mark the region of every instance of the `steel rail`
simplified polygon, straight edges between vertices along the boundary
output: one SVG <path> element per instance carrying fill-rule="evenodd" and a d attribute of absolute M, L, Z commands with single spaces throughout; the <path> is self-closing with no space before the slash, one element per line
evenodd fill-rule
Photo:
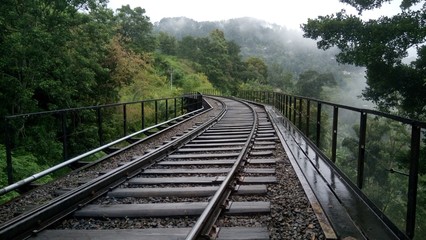
<path fill-rule="evenodd" d="M 239 100 L 233 99 L 249 107 L 252 111 L 254 119 L 252 129 L 243 148 L 236 161 L 228 174 L 225 179 L 222 183 L 219 188 L 209 202 L 206 208 L 200 216 L 194 226 L 186 237 L 186 240 L 191 240 L 200 239 L 204 235 L 211 229 L 212 225 L 216 220 L 211 218 L 216 218 L 218 215 L 217 211 L 227 198 L 226 194 L 232 190 L 231 186 L 235 180 L 235 176 L 237 173 L 243 161 L 243 157 L 248 153 L 251 141 L 254 137 L 257 127 L 258 121 L 256 112 L 254 108 L 248 104 Z"/>
<path fill-rule="evenodd" d="M 27 238 L 45 228 L 51 224 L 65 217 L 76 210 L 82 207 L 89 202 L 102 195 L 114 187 L 124 182 L 128 178 L 136 175 L 140 173 L 142 168 L 152 163 L 158 159 L 165 156 L 193 139 L 201 134 L 218 121 L 225 115 L 227 109 L 224 107 L 218 116 L 204 123 L 195 129 L 168 143 L 160 147 L 154 151 L 148 153 L 116 169 L 82 185 L 74 189 L 43 205 L 12 219 L 0 226 L 0 239 L 22 239 Z"/>

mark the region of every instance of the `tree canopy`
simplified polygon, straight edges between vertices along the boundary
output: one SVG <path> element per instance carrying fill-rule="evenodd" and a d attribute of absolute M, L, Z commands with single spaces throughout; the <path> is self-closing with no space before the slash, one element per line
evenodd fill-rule
<path fill-rule="evenodd" d="M 426 2 L 422 0 L 403 0 L 400 6 L 401 12 L 391 17 L 384 16 L 374 20 L 362 21 L 361 16 L 364 11 L 382 7 L 383 3 L 393 0 L 341 0 L 357 9 L 360 15 L 350 15 L 343 10 L 337 13 L 325 16 L 320 16 L 316 19 L 309 19 L 307 23 L 302 25 L 304 36 L 318 41 L 317 47 L 325 50 L 335 46 L 341 50 L 337 55 L 337 60 L 341 63 L 353 64 L 359 66 L 365 66 L 367 70 L 367 81 L 368 87 L 364 90 L 363 95 L 366 99 L 374 101 L 381 110 L 390 111 L 396 110 L 401 114 L 422 119 L 426 119 L 426 74 L 425 70 L 426 48 L 423 44 L 426 39 L 426 24 L 425 5 L 419 8 L 420 3 Z M 407 56 L 409 48 L 417 48 L 417 59 L 408 64 L 402 61 Z"/>

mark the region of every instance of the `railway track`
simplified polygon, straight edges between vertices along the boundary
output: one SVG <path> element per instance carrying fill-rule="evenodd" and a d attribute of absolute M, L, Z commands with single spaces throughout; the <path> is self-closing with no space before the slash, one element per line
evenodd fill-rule
<path fill-rule="evenodd" d="M 24 238 L 47 239 L 268 239 L 288 236 L 296 233 L 289 232 L 304 229 L 304 234 L 312 239 L 320 239 L 324 237 L 305 197 L 296 203 L 288 202 L 287 197 L 276 196 L 277 186 L 285 180 L 282 174 L 276 174 L 277 165 L 282 170 L 289 163 L 283 163 L 282 154 L 274 128 L 263 108 L 233 100 L 220 98 L 224 106 L 222 111 L 217 117 L 206 122 L 156 149 L 130 157 L 121 163 L 119 167 L 105 172 L 104 174 L 77 187 L 57 191 L 58 197 L 47 203 L 15 218 L 0 226 L 0 239 Z M 288 204 L 288 219 L 283 219 L 282 215 L 276 214 L 277 208 Z M 271 231 L 286 232 L 281 235 L 271 235 Z M 300 213 L 304 208 L 308 209 L 308 213 Z M 302 192 L 300 185 L 297 191 Z"/>

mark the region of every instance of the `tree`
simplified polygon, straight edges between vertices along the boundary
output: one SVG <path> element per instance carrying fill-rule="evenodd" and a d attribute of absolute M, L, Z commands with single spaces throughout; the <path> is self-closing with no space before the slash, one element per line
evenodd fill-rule
<path fill-rule="evenodd" d="M 268 70 L 267 66 L 263 60 L 257 57 L 251 57 L 246 60 L 247 70 L 247 80 L 255 80 L 260 83 L 263 84 L 267 84 Z"/>
<path fill-rule="evenodd" d="M 357 15 L 349 15 L 343 10 L 336 14 L 321 16 L 316 19 L 310 19 L 302 27 L 305 36 L 317 40 L 317 47 L 326 50 L 336 45 L 341 51 L 337 56 L 337 60 L 341 63 L 353 64 L 367 67 L 367 88 L 363 93 L 364 98 L 375 102 L 381 110 L 388 111 L 396 109 L 401 114 L 422 119 L 426 119 L 426 73 L 424 69 L 426 60 L 426 47 L 421 45 L 425 42 L 426 36 L 425 25 L 426 15 L 424 15 L 426 4 L 419 10 L 414 10 L 413 6 L 426 1 L 419 0 L 403 0 L 400 6 L 402 12 L 392 17 L 381 17 L 376 20 L 363 21 Z M 360 16 L 363 11 L 381 7 L 384 2 L 388 2 L 392 0 L 373 0 L 369 1 L 359 0 L 340 0 L 358 9 Z M 405 65 L 401 60 L 407 56 L 407 50 L 413 47 L 417 48 L 418 53 L 417 60 Z"/>
<path fill-rule="evenodd" d="M 298 81 L 296 83 L 296 88 L 297 94 L 302 96 L 309 97 L 317 99 L 320 99 L 323 87 L 328 86 L 332 86 L 336 84 L 335 78 L 331 73 L 327 73 L 321 74 L 315 71 L 310 70 L 300 74 Z"/>
<path fill-rule="evenodd" d="M 247 69 L 241 58 L 240 53 L 240 47 L 232 41 L 227 41 L 222 31 L 215 29 L 210 33 L 209 37 L 198 38 L 190 37 L 192 36 L 185 37 L 179 42 L 178 53 L 179 56 L 190 60 L 198 64 L 197 70 L 201 71 L 207 76 L 209 81 L 216 87 L 224 91 L 232 91 L 236 90 L 241 81 L 243 75 L 242 73 Z"/>
<path fill-rule="evenodd" d="M 149 20 L 149 17 L 145 16 L 145 9 L 138 7 L 132 9 L 129 5 L 125 5 L 118 9 L 117 10 L 117 14 L 118 32 L 123 38 L 123 42 L 127 44 L 127 46 L 138 52 L 144 52 L 153 51 L 156 47 L 155 43 L 155 39 L 152 33 L 152 24 Z"/>
<path fill-rule="evenodd" d="M 160 48 L 161 53 L 169 55 L 176 55 L 177 51 L 177 42 L 176 38 L 164 32 L 160 32 L 158 36 L 159 50 Z"/>

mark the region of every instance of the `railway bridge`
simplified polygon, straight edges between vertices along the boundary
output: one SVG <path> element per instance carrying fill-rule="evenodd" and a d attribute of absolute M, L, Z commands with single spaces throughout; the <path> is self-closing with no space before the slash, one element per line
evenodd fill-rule
<path fill-rule="evenodd" d="M 246 91 L 227 97 L 214 90 L 177 97 L 10 116 L 5 119 L 6 160 L 9 185 L 0 190 L 2 196 L 17 192 L 21 195 L 0 205 L 0 239 L 276 239 L 422 239 L 426 231 L 426 221 L 421 218 L 426 211 L 422 197 L 426 196 L 421 168 L 424 158 L 426 123 L 367 109 L 363 109 L 307 98 L 279 93 Z M 18 179 L 14 153 L 27 148 L 24 138 L 29 136 L 21 134 L 17 129 L 34 128 L 40 119 L 51 119 L 51 127 L 63 152 L 55 164 L 38 173 Z M 97 139 L 91 145 L 83 142 L 88 139 Z M 82 152 L 79 143 L 91 148 Z"/>

